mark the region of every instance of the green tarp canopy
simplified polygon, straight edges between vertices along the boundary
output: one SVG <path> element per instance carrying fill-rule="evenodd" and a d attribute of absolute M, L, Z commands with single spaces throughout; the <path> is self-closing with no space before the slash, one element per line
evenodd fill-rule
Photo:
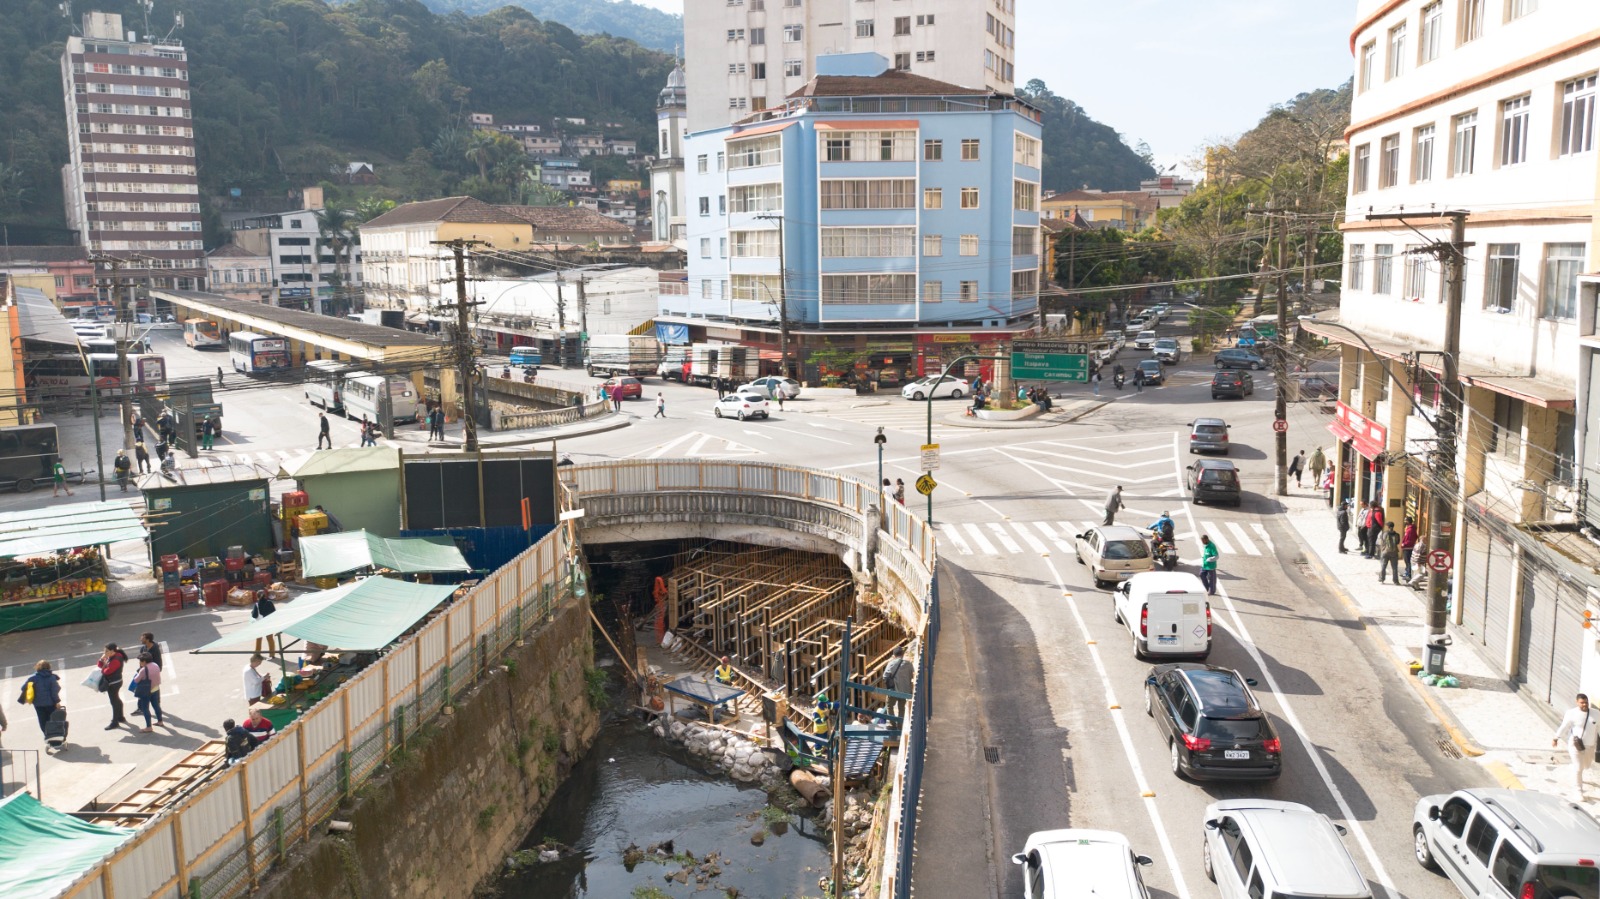
<path fill-rule="evenodd" d="M 138 513 L 124 501 L 72 503 L 25 511 L 0 513 L 0 558 L 12 558 L 44 555 L 59 550 L 118 543 L 127 540 L 144 540 L 148 533 Z"/>
<path fill-rule="evenodd" d="M 454 572 L 466 572 L 472 569 L 449 537 L 387 538 L 362 530 L 299 538 L 304 577 L 332 576 L 368 567 L 386 568 L 404 574 Z"/>
<path fill-rule="evenodd" d="M 31 899 L 56 896 L 133 835 L 134 831 L 124 828 L 91 824 L 43 805 L 30 794 L 19 792 L 0 801 L 0 895 L 10 899 Z"/>
<path fill-rule="evenodd" d="M 275 613 L 263 619 L 257 619 L 194 652 L 209 652 L 249 643 L 271 635 L 282 634 L 326 646 L 333 650 L 376 651 L 386 647 L 453 593 L 455 586 L 414 584 L 382 577 L 368 577 L 328 590 L 309 594 L 279 607 Z"/>

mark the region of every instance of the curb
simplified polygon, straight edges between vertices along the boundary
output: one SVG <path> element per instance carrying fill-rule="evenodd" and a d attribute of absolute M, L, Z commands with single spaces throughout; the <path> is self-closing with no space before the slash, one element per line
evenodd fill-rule
<path fill-rule="evenodd" d="M 1108 400 L 1091 406 L 1064 420 L 1062 423 L 1073 423 L 1093 412 L 1097 411 L 1107 406 L 1111 405 L 1112 401 Z"/>
<path fill-rule="evenodd" d="M 1501 761 L 1489 761 L 1484 763 L 1485 767 L 1502 787 L 1508 789 L 1519 790 L 1526 789 L 1525 784 Z"/>
<path fill-rule="evenodd" d="M 1468 757 L 1479 758 L 1487 752 L 1467 736 L 1453 716 L 1402 663 L 1392 650 L 1396 648 L 1387 638 L 1369 628 L 1359 608 L 1339 580 L 1332 575 L 1315 552 L 1305 549 L 1306 558 L 1317 570 L 1321 578 L 1357 621 L 1362 623 L 1362 630 L 1383 649 L 1404 681 L 1409 684 L 1445 730 L 1459 750 Z M 1505 770 L 1505 775 L 1515 781 L 1515 777 L 1502 763 L 1492 762 L 1488 766 L 1498 765 Z M 1305 548 L 1298 531 L 1294 538 Z M 1495 772 L 1497 779 L 1501 775 Z"/>

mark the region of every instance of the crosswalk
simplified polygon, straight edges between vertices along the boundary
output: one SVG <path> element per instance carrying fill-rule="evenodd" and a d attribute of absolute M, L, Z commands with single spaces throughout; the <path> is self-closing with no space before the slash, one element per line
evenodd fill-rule
<path fill-rule="evenodd" d="M 806 410 L 808 415 L 824 415 L 830 419 L 837 419 L 874 426 L 880 426 L 889 430 L 925 434 L 928 423 L 928 407 L 926 402 L 915 402 L 896 397 L 880 397 L 869 399 L 864 398 L 858 403 L 831 404 L 824 409 Z M 946 434 L 960 436 L 967 432 L 944 421 L 946 416 L 960 412 L 970 404 L 951 400 L 938 400 L 933 403 L 933 429 L 936 437 Z"/>
<path fill-rule="evenodd" d="M 1073 554 L 1075 536 L 1098 524 L 1098 521 L 991 521 L 982 523 L 961 522 L 943 522 L 935 525 L 939 536 L 960 556 L 1060 553 Z M 1178 530 L 1175 535 L 1179 546 L 1195 552 L 1198 559 L 1198 539 L 1201 533 L 1209 536 L 1222 556 L 1235 555 L 1260 556 L 1274 552 L 1272 540 L 1265 527 L 1257 523 L 1198 521 L 1199 531 Z"/>

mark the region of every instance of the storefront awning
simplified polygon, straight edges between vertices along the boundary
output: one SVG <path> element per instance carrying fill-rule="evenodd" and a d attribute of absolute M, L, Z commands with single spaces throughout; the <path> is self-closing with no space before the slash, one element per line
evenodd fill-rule
<path fill-rule="evenodd" d="M 266 618 L 256 620 L 194 651 L 212 652 L 249 643 L 264 637 L 281 634 L 324 645 L 333 650 L 376 651 L 386 647 L 449 597 L 456 588 L 452 585 L 431 585 L 415 584 L 382 577 L 369 577 L 328 590 L 310 594 L 283 606 Z"/>
<path fill-rule="evenodd" d="M 0 513 L 0 558 L 13 558 L 39 555 L 65 549 L 112 544 L 126 540 L 143 539 L 148 535 L 145 525 L 137 512 L 125 502 L 106 501 L 74 503 L 27 511 Z"/>
<path fill-rule="evenodd" d="M 92 824 L 43 805 L 29 793 L 19 791 L 0 801 L 0 860 L 0 894 L 11 899 L 41 899 L 58 895 L 134 835 L 134 831 L 124 828 Z"/>
<path fill-rule="evenodd" d="M 387 538 L 361 530 L 349 532 L 302 537 L 299 543 L 305 577 L 331 576 L 366 568 L 384 568 L 404 574 L 425 573 L 466 572 L 472 569 L 449 537 Z"/>

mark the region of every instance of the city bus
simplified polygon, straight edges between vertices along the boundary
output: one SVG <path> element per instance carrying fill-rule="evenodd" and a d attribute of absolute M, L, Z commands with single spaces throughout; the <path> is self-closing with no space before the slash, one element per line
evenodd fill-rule
<path fill-rule="evenodd" d="M 116 354 L 116 340 L 109 337 L 100 337 L 84 339 L 80 337 L 80 343 L 87 354 Z M 146 335 L 139 335 L 128 342 L 127 351 L 132 354 L 149 353 L 153 350 Z"/>
<path fill-rule="evenodd" d="M 198 349 L 223 348 L 227 345 L 222 336 L 217 322 L 204 319 L 190 319 L 183 322 L 184 339 L 187 346 Z"/>
<path fill-rule="evenodd" d="M 24 364 L 25 383 L 31 397 L 41 400 L 69 399 L 87 397 L 89 393 L 89 378 L 84 357 L 77 353 L 58 353 L 40 357 L 29 357 Z"/>
<path fill-rule="evenodd" d="M 235 331 L 229 337 L 229 347 L 231 363 L 235 371 L 248 374 L 264 372 L 271 373 L 285 371 L 290 367 L 287 339 L 268 336 L 248 331 Z"/>
<path fill-rule="evenodd" d="M 342 398 L 344 414 L 351 419 L 379 422 L 382 391 L 388 390 L 390 409 L 393 423 L 418 421 L 420 405 L 411 379 L 397 375 L 377 375 L 353 371 L 344 377 L 342 388 Z"/>
<path fill-rule="evenodd" d="M 347 364 L 329 360 L 314 360 L 306 363 L 305 395 L 310 403 L 325 410 L 343 413 L 343 382 L 350 369 Z"/>
<path fill-rule="evenodd" d="M 138 390 L 149 391 L 157 389 L 166 381 L 164 357 L 154 354 L 128 354 L 127 358 L 131 380 Z M 117 354 L 91 353 L 87 355 L 89 375 L 102 390 L 117 387 L 120 383 Z"/>

